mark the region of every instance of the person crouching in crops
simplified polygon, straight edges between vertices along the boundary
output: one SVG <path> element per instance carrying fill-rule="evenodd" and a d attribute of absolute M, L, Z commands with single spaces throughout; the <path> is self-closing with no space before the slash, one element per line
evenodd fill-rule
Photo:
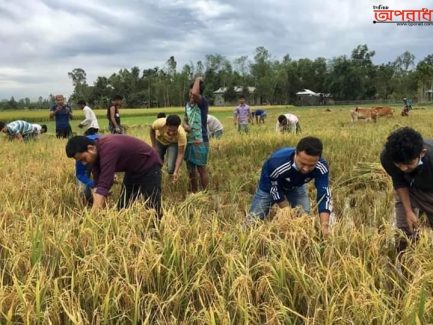
<path fill-rule="evenodd" d="M 290 113 L 286 113 L 288 114 L 279 115 L 276 124 L 276 132 L 279 133 L 296 133 L 296 134 L 301 132 L 301 128 L 298 117 L 295 115 Z"/>
<path fill-rule="evenodd" d="M 29 123 L 21 120 L 17 120 L 6 124 L 5 122 L 0 121 L 0 131 L 4 133 L 8 136 L 9 140 L 27 141 L 33 139 L 37 139 L 41 133 L 45 133 L 47 130 L 47 125 L 38 125 Z"/>
<path fill-rule="evenodd" d="M 108 135 L 95 140 L 92 140 L 84 136 L 75 136 L 70 139 L 66 146 L 66 152 L 67 156 L 81 162 L 85 165 L 92 165 L 92 171 L 94 178 L 93 205 L 92 208 L 96 210 L 105 206 L 106 200 L 115 178 L 115 172 L 125 172 L 124 176 L 121 194 L 117 206 L 119 210 L 127 207 L 134 201 L 140 198 L 144 200 L 146 207 L 154 209 L 158 218 L 162 218 L 161 201 L 161 169 L 162 163 L 157 152 L 150 146 L 143 141 L 133 137 L 125 135 Z"/>
<path fill-rule="evenodd" d="M 256 190 L 248 216 L 248 221 L 255 217 L 263 219 L 267 216 L 272 205 L 277 204 L 280 209 L 288 209 L 296 207 L 301 207 L 306 213 L 310 212 L 307 183 L 314 179 L 317 192 L 317 199 L 321 230 L 323 235 L 329 235 L 329 225 L 332 206 L 331 196 L 329 188 L 329 168 L 327 163 L 322 157 L 323 146 L 320 139 L 313 137 L 306 137 L 301 139 L 295 148 L 283 148 L 276 151 L 265 161 L 262 168 L 260 180 Z"/>
<path fill-rule="evenodd" d="M 404 127 L 396 130 L 389 135 L 386 142 L 380 158 L 382 165 L 387 173 L 391 176 L 395 193 L 395 208 L 396 226 L 406 235 L 416 239 L 420 222 L 415 209 L 426 214 L 430 226 L 433 226 L 433 139 L 423 139 L 420 133 L 413 129 L 408 127 Z M 397 247 L 398 252 L 402 252 L 407 247 L 408 241 L 404 238 L 398 238 Z"/>
<path fill-rule="evenodd" d="M 152 123 L 150 130 L 150 135 L 152 146 L 159 154 L 162 161 L 164 161 L 165 155 L 167 154 L 168 173 L 172 176 L 173 183 L 177 182 L 179 176 L 181 164 L 183 163 L 185 147 L 187 140 L 186 133 L 181 124 L 181 118 L 177 115 L 170 115 L 167 117 L 159 118 Z"/>
<path fill-rule="evenodd" d="M 94 186 L 94 183 L 91 177 L 91 170 L 92 166 L 85 164 L 78 160 L 77 159 L 75 166 L 75 173 L 79 186 L 80 196 L 85 206 L 86 205 L 93 205 L 93 197 L 92 190 Z M 85 136 L 91 140 L 96 140 L 101 136 L 98 134 L 92 134 Z"/>

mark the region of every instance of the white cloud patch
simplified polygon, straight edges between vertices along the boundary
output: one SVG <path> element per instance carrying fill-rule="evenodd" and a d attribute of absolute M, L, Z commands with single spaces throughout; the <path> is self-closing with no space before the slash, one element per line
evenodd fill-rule
<path fill-rule="evenodd" d="M 138 66 L 142 69 L 157 66 L 162 67 L 168 58 L 174 54 L 179 70 L 183 64 L 205 59 L 206 54 L 220 53 L 230 59 L 246 55 L 252 58 L 256 47 L 263 46 L 278 60 L 287 53 L 294 59 L 324 57 L 329 59 L 341 55 L 348 55 L 358 44 L 367 44 L 370 50 L 376 50 L 375 63 L 392 61 L 407 49 L 419 60 L 432 52 L 433 26 L 411 27 L 373 24 L 373 5 L 386 5 L 393 9 L 419 9 L 430 6 L 421 0 L 403 2 L 396 0 L 377 1 L 333 0 L 326 1 L 316 0 L 291 1 L 283 0 L 240 0 L 236 1 L 222 0 L 149 0 L 145 1 L 129 0 L 122 1 L 110 0 L 77 1 L 59 0 L 0 1 L 0 98 L 46 96 L 51 93 L 72 93 L 72 84 L 66 73 L 77 67 L 83 68 L 87 72 L 89 84 L 99 75 L 108 76 L 122 68 Z"/>

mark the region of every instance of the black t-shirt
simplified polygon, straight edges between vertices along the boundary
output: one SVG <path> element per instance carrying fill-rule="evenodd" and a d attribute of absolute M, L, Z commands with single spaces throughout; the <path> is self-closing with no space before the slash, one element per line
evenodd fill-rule
<path fill-rule="evenodd" d="M 389 157 L 385 155 L 385 151 L 382 151 L 380 159 L 381 159 L 381 163 L 385 170 L 392 178 L 393 186 L 395 189 L 407 187 L 413 187 L 421 190 L 428 191 L 433 191 L 433 138 L 428 140 L 424 140 L 424 148 L 427 149 L 426 155 L 422 159 L 422 165 L 418 166 L 414 172 L 410 173 L 405 173 L 400 170 L 392 161 Z"/>

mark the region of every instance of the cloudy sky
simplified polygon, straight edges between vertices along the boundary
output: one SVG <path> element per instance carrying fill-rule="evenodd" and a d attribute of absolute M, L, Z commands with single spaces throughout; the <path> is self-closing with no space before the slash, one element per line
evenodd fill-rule
<path fill-rule="evenodd" d="M 433 26 L 397 26 L 393 24 L 373 24 L 373 5 L 385 5 L 393 9 L 433 9 L 433 1 L 410 0 L 384 0 L 380 2 L 368 0 L 301 0 L 116 0 L 89 0 L 85 1 L 59 0 L 0 0 L 0 98 L 47 97 L 51 93 L 72 94 L 72 85 L 66 73 L 77 67 L 85 69 L 90 85 L 100 75 L 108 76 L 122 68 L 137 66 L 141 69 L 162 66 L 170 56 L 174 55 L 179 67 L 186 63 L 204 59 L 206 54 L 220 53 L 230 59 L 245 55 L 252 59 L 256 47 L 263 46 L 278 60 L 288 53 L 293 59 L 322 57 L 329 58 L 350 53 L 357 45 L 366 43 L 370 50 L 377 51 L 373 62 L 378 63 L 392 61 L 407 49 L 420 60 L 433 52 Z"/>

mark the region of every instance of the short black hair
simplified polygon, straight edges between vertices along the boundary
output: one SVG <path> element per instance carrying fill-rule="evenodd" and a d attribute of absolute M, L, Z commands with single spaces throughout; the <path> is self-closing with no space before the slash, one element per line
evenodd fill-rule
<path fill-rule="evenodd" d="M 166 119 L 166 125 L 173 126 L 177 126 L 177 127 L 181 124 L 181 120 L 179 116 L 177 115 L 169 115 Z"/>
<path fill-rule="evenodd" d="M 85 136 L 75 136 L 71 138 L 70 138 L 67 143 L 65 148 L 67 157 L 72 158 L 78 153 L 82 153 L 87 151 L 89 145 L 94 145 L 95 141 L 90 139 Z"/>
<path fill-rule="evenodd" d="M 278 118 L 279 123 L 284 123 L 282 122 L 287 121 L 287 117 L 284 115 L 279 115 Z"/>
<path fill-rule="evenodd" d="M 424 145 L 424 141 L 420 133 L 413 129 L 409 127 L 404 127 L 398 129 L 394 131 L 389 135 L 385 144 L 385 153 L 393 162 L 407 164 L 419 157 L 423 149 Z"/>
<path fill-rule="evenodd" d="M 118 94 L 116 96 L 115 94 L 112 98 L 113 101 L 118 100 L 123 100 L 123 96 L 122 96 Z"/>
<path fill-rule="evenodd" d="M 298 143 L 296 147 L 296 151 L 297 153 L 304 152 L 308 155 L 311 156 L 317 156 L 321 157 L 323 149 L 323 145 L 320 139 L 319 139 L 315 137 L 308 136 L 301 139 Z"/>
<path fill-rule="evenodd" d="M 2 121 L 0 121 L 0 130 L 2 130 L 6 125 L 6 123 Z"/>
<path fill-rule="evenodd" d="M 43 124 L 42 126 L 41 124 L 41 131 L 42 133 L 46 133 L 47 131 L 47 125 Z"/>
<path fill-rule="evenodd" d="M 86 105 L 86 101 L 84 100 L 79 100 L 77 103 L 77 105 Z"/>
<path fill-rule="evenodd" d="M 166 114 L 164 112 L 160 112 L 157 114 L 157 118 L 162 118 L 166 117 Z"/>
<path fill-rule="evenodd" d="M 200 80 L 199 88 L 200 92 L 200 95 L 202 95 L 205 87 L 203 80 Z M 194 84 L 194 83 L 195 82 L 191 83 L 189 89 L 192 89 Z"/>
<path fill-rule="evenodd" d="M 240 96 L 239 94 L 239 99 L 245 99 L 245 97 L 242 93 Z"/>

